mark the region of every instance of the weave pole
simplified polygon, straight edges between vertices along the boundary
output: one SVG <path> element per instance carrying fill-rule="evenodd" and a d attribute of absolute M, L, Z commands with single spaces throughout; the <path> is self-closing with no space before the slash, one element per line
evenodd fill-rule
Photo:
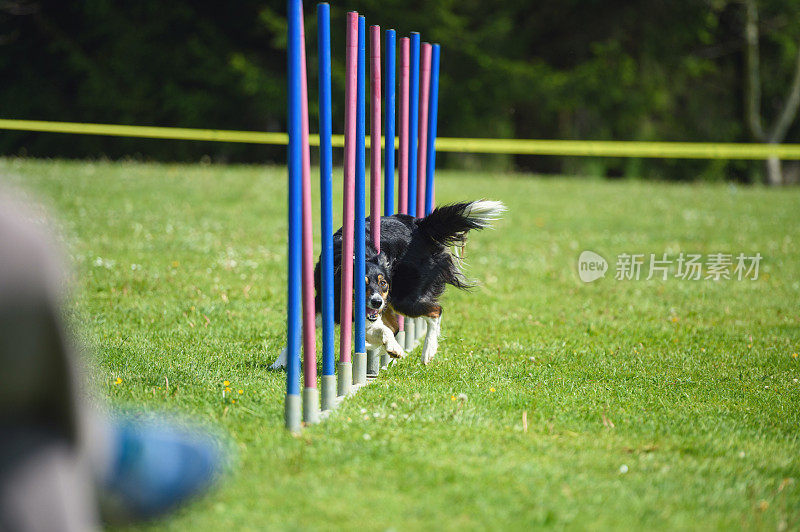
<path fill-rule="evenodd" d="M 352 337 L 353 313 L 353 272 L 355 193 L 356 174 L 355 170 L 356 148 L 356 107 L 358 44 L 358 14 L 350 11 L 347 15 L 346 83 L 344 180 L 343 221 L 342 231 L 343 235 L 341 269 L 340 314 L 340 350 L 338 382 L 338 396 L 348 395 L 352 389 L 352 364 L 350 356 Z"/>
<path fill-rule="evenodd" d="M 384 175 L 384 216 L 392 216 L 395 212 L 395 201 L 394 197 L 395 179 L 395 149 L 394 145 L 395 133 L 395 97 L 396 91 L 395 87 L 396 53 L 396 34 L 394 30 L 386 30 L 385 56 L 385 118 Z M 385 352 L 381 357 L 380 365 L 381 369 L 388 368 L 390 361 L 390 356 Z"/>
<path fill-rule="evenodd" d="M 370 130 L 371 144 L 370 161 L 371 165 L 370 182 L 370 226 L 372 242 L 379 254 L 380 252 L 381 182 L 381 135 L 382 131 L 381 114 L 381 60 L 380 27 L 375 25 L 370 27 L 371 35 L 371 50 L 370 79 L 371 113 Z"/>
<path fill-rule="evenodd" d="M 330 25 L 330 8 L 328 3 L 320 3 L 317 7 L 318 38 L 319 108 L 321 219 L 321 291 L 320 297 L 322 320 L 322 357 L 323 369 L 321 383 L 321 410 L 325 411 L 334 408 L 337 394 L 336 385 L 334 350 L 334 308 L 333 245 L 332 200 L 332 147 L 331 143 L 332 127 Z"/>
<path fill-rule="evenodd" d="M 299 386 L 300 362 L 299 358 L 300 344 L 301 265 L 302 245 L 302 171 L 303 164 L 301 92 L 301 72 L 302 4 L 301 0 L 288 0 L 287 10 L 288 26 L 288 125 L 289 138 L 288 161 L 288 282 L 287 305 L 287 388 L 285 402 L 285 424 L 288 429 L 295 431 L 301 428 L 301 402 Z"/>
<path fill-rule="evenodd" d="M 355 338 L 353 366 L 353 381 L 356 386 L 366 384 L 367 367 L 367 359 L 365 342 L 366 314 L 365 251 L 365 161 L 366 157 L 365 146 L 366 112 L 365 103 L 366 49 L 365 20 L 364 16 L 358 16 L 357 101 L 355 185 L 355 236 L 354 299 L 354 318 Z"/>
<path fill-rule="evenodd" d="M 409 137 L 408 166 L 408 214 L 416 217 L 417 175 L 417 155 L 419 111 L 419 94 L 420 54 L 420 34 L 412 31 L 410 45 L 410 74 L 409 97 L 409 128 L 408 133 Z"/>
<path fill-rule="evenodd" d="M 385 88 L 384 92 L 385 106 L 385 116 L 384 123 L 385 135 L 384 158 L 384 216 L 392 216 L 395 212 L 395 154 L 394 141 L 395 137 L 396 89 L 396 33 L 394 29 L 386 30 L 385 51 Z"/>
<path fill-rule="evenodd" d="M 316 338 L 315 329 L 313 231 L 311 193 L 311 175 L 308 108 L 308 97 L 304 21 L 301 13 L 300 21 L 301 75 L 301 118 L 302 162 L 302 281 L 303 351 L 304 358 L 303 365 L 304 384 L 303 397 L 303 422 L 310 424 L 319 422 L 319 395 L 317 384 Z"/>
<path fill-rule="evenodd" d="M 409 128 L 410 68 L 410 39 L 406 37 L 400 39 L 401 49 L 401 74 L 400 87 L 401 95 L 399 116 L 400 114 L 399 141 L 399 169 L 398 212 L 401 214 L 408 214 L 408 166 L 409 138 L 408 134 Z"/>
<path fill-rule="evenodd" d="M 419 117 L 418 132 L 417 179 L 417 205 L 416 209 L 417 215 L 421 218 L 425 216 L 426 181 L 427 177 L 426 171 L 428 139 L 428 125 L 431 59 L 431 45 L 423 42 L 421 52 L 420 81 Z"/>
<path fill-rule="evenodd" d="M 370 232 L 373 245 L 380 254 L 381 189 L 381 68 L 381 37 L 379 25 L 372 25 L 370 29 L 370 88 L 371 108 L 370 131 L 371 142 L 370 163 L 371 168 L 370 177 Z M 366 363 L 367 375 L 377 376 L 380 369 L 380 361 L 377 349 L 372 349 L 367 352 L 367 359 Z"/>
<path fill-rule="evenodd" d="M 418 146 L 417 151 L 417 182 L 416 213 L 419 218 L 425 217 L 426 177 L 428 126 L 428 117 L 431 57 L 431 44 L 423 43 L 421 47 L 419 88 Z M 427 322 L 422 318 L 416 318 L 415 323 L 415 341 L 419 341 L 426 334 Z"/>
<path fill-rule="evenodd" d="M 425 212 L 426 217 L 433 210 L 433 206 L 435 202 L 435 178 L 436 150 L 435 146 L 437 134 L 439 83 L 440 55 L 440 45 L 434 43 L 432 50 L 430 77 L 428 124 L 427 166 L 426 181 Z"/>
<path fill-rule="evenodd" d="M 410 77 L 409 94 L 408 165 L 408 214 L 416 217 L 417 195 L 417 167 L 418 145 L 419 99 L 420 43 L 420 33 L 412 32 L 410 38 Z M 418 337 L 417 328 L 420 320 L 416 319 L 408 319 L 405 324 L 405 336 L 406 352 L 413 351 Z"/>
<path fill-rule="evenodd" d="M 403 214 L 408 214 L 408 180 L 409 122 L 410 64 L 410 38 L 404 37 L 400 39 L 401 49 L 401 74 L 400 89 L 401 93 L 400 106 L 399 150 L 399 162 L 398 213 Z M 399 328 L 397 342 L 406 349 L 408 345 L 406 340 L 405 321 L 403 316 L 398 316 Z"/>

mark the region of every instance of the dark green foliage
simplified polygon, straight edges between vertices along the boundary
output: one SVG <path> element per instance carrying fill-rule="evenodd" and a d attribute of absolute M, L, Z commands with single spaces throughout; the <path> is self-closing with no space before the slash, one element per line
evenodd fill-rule
<path fill-rule="evenodd" d="M 442 43 L 442 88 L 440 128 L 441 136 L 696 141 L 750 141 L 743 114 L 743 6 L 726 0 L 643 1 L 614 4 L 597 1 L 528 2 L 356 0 L 332 7 L 334 66 L 335 132 L 342 129 L 344 8 L 360 10 L 369 22 L 396 28 L 400 36 L 419 29 L 425 39 Z M 81 2 L 15 0 L 0 6 L 0 93 L 3 117 L 134 124 L 278 131 L 285 129 L 285 2 L 246 0 L 228 3 L 85 0 Z M 207 153 L 217 160 L 281 161 L 285 149 L 276 147 L 143 140 L 14 133 L 0 135 L 0 152 L 72 157 L 137 155 L 163 160 L 195 160 Z M 761 169 L 760 163 L 666 160 L 584 159 L 443 155 L 440 162 L 449 166 L 492 165 L 550 172 L 657 177 L 668 179 L 724 178 L 751 181 Z M 789 0 L 760 1 L 761 56 L 764 116 L 771 121 L 780 109 L 792 76 L 800 30 L 800 6 Z M 316 127 L 316 29 L 313 2 L 306 2 L 312 132 Z M 793 127 L 786 142 L 800 141 L 800 129 Z"/>

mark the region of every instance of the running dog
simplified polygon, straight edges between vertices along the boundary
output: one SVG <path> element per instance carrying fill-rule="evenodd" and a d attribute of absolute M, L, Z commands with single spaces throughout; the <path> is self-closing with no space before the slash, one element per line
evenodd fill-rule
<path fill-rule="evenodd" d="M 436 354 L 443 310 L 438 301 L 448 284 L 465 290 L 471 286 L 463 275 L 461 260 L 450 251 L 454 247 L 463 247 L 469 231 L 487 228 L 507 210 L 499 201 L 480 200 L 439 206 L 423 219 L 401 214 L 382 217 L 380 227 L 380 253 L 373 247 L 368 218 L 366 224 L 366 278 L 366 340 L 368 349 L 384 349 L 395 359 L 406 355 L 394 337 L 399 327 L 396 314 L 411 318 L 423 317 L 427 324 L 427 331 L 421 357 L 423 364 L 428 364 Z M 342 229 L 333 236 L 334 252 L 334 295 L 336 303 L 341 299 Z M 318 323 L 320 316 L 320 265 L 318 261 L 315 269 L 316 309 Z M 271 367 L 280 368 L 286 365 L 286 349 Z M 334 309 L 335 322 L 340 324 L 340 309 L 338 303 Z"/>

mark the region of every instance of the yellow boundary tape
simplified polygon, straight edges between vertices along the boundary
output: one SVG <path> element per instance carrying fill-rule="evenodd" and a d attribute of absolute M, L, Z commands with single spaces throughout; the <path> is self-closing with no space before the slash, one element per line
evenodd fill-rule
<path fill-rule="evenodd" d="M 446 152 L 611 157 L 713 159 L 766 159 L 770 157 L 800 160 L 800 144 L 720 143 L 696 142 L 660 142 L 518 139 L 450 138 L 438 137 L 436 143 L 437 151 Z M 97 135 L 182 140 L 284 145 L 288 144 L 288 135 L 284 133 L 182 128 L 25 120 L 0 119 L 0 130 L 8 130 Z M 344 147 L 343 135 L 334 135 L 332 141 L 333 147 Z M 312 135 L 309 142 L 316 147 L 319 143 L 319 136 Z"/>

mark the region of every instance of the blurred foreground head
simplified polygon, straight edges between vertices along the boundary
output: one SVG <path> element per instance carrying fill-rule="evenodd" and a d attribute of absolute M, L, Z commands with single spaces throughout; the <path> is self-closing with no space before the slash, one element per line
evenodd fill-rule
<path fill-rule="evenodd" d="M 62 323 L 61 308 L 65 292 L 62 261 L 41 219 L 8 192 L 0 189 L 0 372 L 4 377 L 0 392 L 0 483 L 0 530 L 73 530 L 93 528 L 97 525 L 96 508 L 86 450 L 81 439 L 87 419 L 82 419 L 78 381 L 79 366 Z"/>
<path fill-rule="evenodd" d="M 3 377 L 0 393 L 0 531 L 85 531 L 99 528 L 101 510 L 105 520 L 122 521 L 149 518 L 163 513 L 212 484 L 222 458 L 219 440 L 202 431 L 184 429 L 176 419 L 142 422 L 133 417 L 109 417 L 100 407 L 87 403 L 81 364 L 61 316 L 66 290 L 63 263 L 41 214 L 23 205 L 0 186 L 0 373 Z"/>

